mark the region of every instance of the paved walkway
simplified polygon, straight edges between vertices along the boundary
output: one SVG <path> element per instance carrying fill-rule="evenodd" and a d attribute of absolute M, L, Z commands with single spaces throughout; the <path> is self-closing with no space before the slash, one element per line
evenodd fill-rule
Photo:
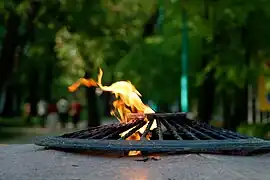
<path fill-rule="evenodd" d="M 270 174 L 270 154 L 266 155 L 251 157 L 220 156 L 212 155 L 198 155 L 192 154 L 173 156 L 161 156 L 161 161 L 153 161 L 143 162 L 133 161 L 139 158 L 137 157 L 128 158 L 106 157 L 67 153 L 53 150 L 44 150 L 43 148 L 30 144 L 25 145 L 10 145 L 0 147 L 0 179 L 3 180 L 269 180 Z"/>

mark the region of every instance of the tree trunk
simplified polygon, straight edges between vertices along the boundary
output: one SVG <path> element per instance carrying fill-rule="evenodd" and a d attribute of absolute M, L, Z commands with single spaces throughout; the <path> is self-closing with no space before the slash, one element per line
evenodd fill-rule
<path fill-rule="evenodd" d="M 14 96 L 13 95 L 13 87 L 11 86 L 7 86 L 4 91 L 6 91 L 6 94 L 3 107 L 3 111 L 1 112 L 1 116 L 4 117 L 12 117 L 14 112 L 13 111 L 13 105 L 14 107 L 13 100 Z"/>
<path fill-rule="evenodd" d="M 14 69 L 14 64 L 15 58 L 14 54 L 16 53 L 16 50 L 18 43 L 19 34 L 20 18 L 14 11 L 11 11 L 9 17 L 7 21 L 7 27 L 6 25 L 7 32 L 4 38 L 2 46 L 0 61 L 0 91 L 3 92 L 5 91 L 6 95 L 5 99 L 4 99 L 3 110 L 1 113 L 2 116 L 11 116 L 12 114 L 12 104 L 13 100 L 12 87 L 8 81 L 10 81 L 11 76 Z M 0 98 L 4 98 L 3 97 L 0 96 Z"/>
<path fill-rule="evenodd" d="M 16 83 L 16 87 L 10 84 L 6 84 L 10 79 L 13 72 L 17 70 L 20 58 L 22 54 L 24 47 L 28 40 L 30 40 L 34 37 L 33 35 L 34 25 L 33 21 L 37 14 L 40 8 L 40 2 L 36 1 L 32 1 L 31 4 L 28 15 L 28 20 L 26 29 L 26 33 L 20 37 L 19 33 L 20 21 L 21 23 L 20 17 L 15 13 L 17 12 L 10 11 L 10 15 L 7 24 L 7 33 L 5 37 L 3 42 L 3 46 L 0 59 L 0 91 L 4 90 L 4 85 L 6 85 L 7 90 L 7 95 L 6 97 L 2 114 L 5 115 L 11 116 L 16 114 L 16 112 L 10 112 L 17 106 L 15 102 L 18 97 L 18 91 L 14 90 L 19 87 L 19 83 Z"/>
<path fill-rule="evenodd" d="M 210 72 L 205 79 L 203 85 L 201 86 L 198 108 L 198 116 L 201 121 L 207 123 L 209 123 L 212 117 L 213 112 L 214 108 L 214 101 L 215 87 L 214 72 Z"/>
<path fill-rule="evenodd" d="M 236 131 L 238 126 L 242 123 L 247 121 L 248 117 L 248 82 L 247 79 L 243 88 L 238 88 L 235 90 L 234 99 L 234 108 L 232 117 L 230 120 L 229 126 L 227 128 L 231 130 Z M 243 26 L 241 30 L 242 39 L 242 43 L 245 50 L 244 58 L 245 62 L 244 61 L 245 66 L 250 67 L 251 51 L 250 45 L 248 39 L 249 35 L 249 31 L 247 27 L 248 26 Z"/>
<path fill-rule="evenodd" d="M 103 92 L 103 96 L 104 102 L 103 100 L 104 104 L 104 116 L 109 117 L 111 117 L 110 111 L 111 112 L 112 107 L 111 103 L 112 105 L 112 96 L 110 92 Z"/>
<path fill-rule="evenodd" d="M 20 18 L 15 12 L 11 11 L 9 17 L 7 21 L 7 32 L 4 38 L 2 46 L 0 61 L 0 90 L 2 91 L 4 87 L 11 75 L 13 71 L 14 65 L 14 59 L 15 61 L 14 55 L 19 42 L 18 43 L 19 35 Z"/>
<path fill-rule="evenodd" d="M 35 117 L 37 114 L 37 104 L 39 99 L 38 95 L 39 91 L 39 87 L 37 83 L 38 83 L 39 79 L 39 74 L 40 76 L 38 69 L 36 69 L 33 67 L 31 67 L 29 72 L 28 73 L 27 83 L 28 93 L 27 103 L 31 104 L 30 105 L 30 111 L 29 115 L 26 120 L 26 124 L 28 125 L 32 125 L 32 117 Z"/>
<path fill-rule="evenodd" d="M 52 72 L 53 67 L 52 62 L 48 62 L 50 63 L 47 63 L 45 71 L 45 75 L 43 81 L 42 88 L 43 86 L 43 94 L 42 92 L 44 100 L 48 101 L 46 102 L 51 102 L 52 98 L 52 91 L 53 75 L 53 70 Z"/>
<path fill-rule="evenodd" d="M 89 87 L 91 88 L 86 88 L 86 95 L 88 107 L 88 127 L 92 127 L 97 126 L 101 124 L 100 119 L 100 115 L 98 109 L 97 101 L 97 97 L 95 91 L 96 88 L 94 87 Z M 85 78 L 90 78 L 92 74 L 91 72 L 86 72 L 85 74 Z"/>
<path fill-rule="evenodd" d="M 223 127 L 226 129 L 230 129 L 230 128 L 232 125 L 231 126 L 232 110 L 232 100 L 230 96 L 225 92 L 223 92 L 222 97 L 223 113 Z"/>
<path fill-rule="evenodd" d="M 113 101 L 112 93 L 108 92 L 103 92 L 104 102 L 104 115 L 107 117 L 111 117 L 111 114 L 110 114 L 112 107 L 112 99 Z M 112 74 L 111 81 L 110 85 L 111 84 L 114 82 L 114 77 Z"/>
<path fill-rule="evenodd" d="M 234 110 L 233 115 L 231 121 L 231 126 L 228 128 L 234 131 L 236 131 L 238 126 L 242 123 L 246 122 L 248 118 L 248 106 L 247 108 L 248 100 L 248 82 L 246 79 L 245 86 L 242 88 L 238 88 L 235 93 L 234 104 Z M 242 43 L 244 47 L 245 51 L 244 57 L 245 61 L 245 65 L 248 67 L 250 66 L 251 52 L 250 44 L 249 44 L 248 40 L 249 34 L 247 26 L 243 26 L 241 30 L 242 38 Z"/>
<path fill-rule="evenodd" d="M 146 38 L 153 35 L 155 30 L 155 27 L 157 23 L 160 11 L 159 13 L 159 9 L 155 9 L 155 11 L 153 12 L 151 16 L 144 25 L 143 33 L 142 37 L 145 38 Z"/>
<path fill-rule="evenodd" d="M 201 87 L 200 88 L 200 94 L 198 106 L 198 116 L 201 121 L 207 123 L 209 123 L 212 117 L 213 111 L 214 110 L 215 92 L 216 83 L 214 77 L 215 71 L 213 68 L 211 71 L 207 73 L 203 83 Z M 204 69 L 212 59 L 212 58 L 216 52 L 214 51 L 213 50 L 211 55 L 208 48 L 215 49 L 214 47 L 216 46 L 217 38 L 216 32 L 214 30 L 214 37 L 213 41 L 211 45 L 206 42 L 208 41 L 204 38 L 202 41 L 202 46 L 204 50 L 203 54 L 202 55 L 202 69 Z M 207 1 L 205 0 L 204 3 L 204 16 L 206 20 L 209 20 L 209 6 Z"/>
<path fill-rule="evenodd" d="M 234 108 L 232 118 L 230 119 L 230 123 L 228 127 L 227 128 L 233 131 L 236 131 L 238 126 L 242 123 L 247 121 L 248 107 L 247 109 L 248 97 L 247 87 L 246 87 L 242 89 L 239 88 L 235 93 L 234 102 Z"/>
<path fill-rule="evenodd" d="M 29 81 L 29 92 L 30 98 L 29 96 L 30 103 L 29 101 L 31 108 L 31 113 L 30 113 L 32 117 L 37 115 L 37 107 L 36 109 L 37 103 L 39 99 L 38 95 L 39 89 L 37 85 L 37 84 L 39 81 L 39 74 L 40 76 L 38 69 L 34 69 L 34 67 L 31 71 Z"/>

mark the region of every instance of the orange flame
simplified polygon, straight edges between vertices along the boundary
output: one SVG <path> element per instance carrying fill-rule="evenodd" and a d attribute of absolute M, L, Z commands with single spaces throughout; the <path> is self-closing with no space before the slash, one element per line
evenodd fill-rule
<path fill-rule="evenodd" d="M 130 81 L 120 81 L 116 82 L 109 86 L 104 86 L 102 85 L 102 81 L 103 71 L 100 69 L 97 82 L 92 79 L 89 79 L 81 78 L 76 82 L 70 86 L 68 88 L 70 92 L 74 92 L 81 85 L 83 85 L 89 87 L 94 86 L 98 87 L 103 91 L 107 91 L 113 93 L 117 99 L 113 102 L 113 110 L 112 108 L 111 114 L 115 116 L 120 122 L 121 123 L 127 123 L 132 120 L 128 115 L 131 113 L 154 113 L 154 111 L 148 106 L 143 103 L 141 99 L 141 95 L 135 87 L 134 87 Z M 129 140 L 140 140 L 140 134 L 143 134 L 148 124 L 148 121 L 145 117 L 146 124 L 136 132 L 128 138 L 126 139 Z M 130 150 L 129 155 L 137 155 L 141 153 L 138 151 L 131 151 Z M 152 130 L 157 127 L 156 122 L 157 121 L 154 121 L 150 129 L 151 130 Z M 132 129 L 130 129 L 120 134 L 121 136 L 122 137 Z M 148 141 L 150 139 L 150 135 L 148 133 L 147 137 Z"/>
<path fill-rule="evenodd" d="M 70 86 L 68 88 L 69 91 L 72 92 L 76 91 L 79 87 L 81 85 L 83 85 L 89 87 L 93 86 L 97 86 L 97 84 L 93 79 L 89 79 L 81 78 L 79 80 Z"/>

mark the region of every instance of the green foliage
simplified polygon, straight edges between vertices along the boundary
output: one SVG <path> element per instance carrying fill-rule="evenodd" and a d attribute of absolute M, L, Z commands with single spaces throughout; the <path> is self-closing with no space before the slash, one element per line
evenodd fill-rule
<path fill-rule="evenodd" d="M 261 0 L 256 2 L 249 0 L 233 0 L 205 1 L 209 9 L 207 18 L 205 18 L 206 10 L 202 0 L 186 1 L 162 1 L 165 9 L 165 18 L 160 31 L 142 41 L 141 35 L 144 23 L 158 6 L 154 0 L 145 1 L 139 0 L 64 0 L 60 1 L 46 0 L 42 2 L 40 11 L 34 21 L 35 26 L 35 37 L 33 41 L 29 41 L 20 65 L 21 81 L 25 84 L 31 68 L 36 68 L 45 76 L 48 66 L 52 68 L 53 78 L 53 89 L 56 91 L 67 86 L 83 75 L 86 70 L 97 72 L 98 67 L 102 67 L 104 71 L 104 83 L 110 82 L 113 76 L 117 79 L 131 80 L 146 97 L 155 100 L 173 102 L 178 99 L 181 68 L 181 42 L 182 36 L 181 32 L 182 24 L 181 9 L 186 7 L 188 14 L 189 40 L 189 74 L 191 94 L 196 98 L 197 87 L 202 84 L 208 72 L 215 68 L 215 77 L 218 83 L 216 91 L 224 91 L 233 92 L 235 88 L 242 88 L 247 80 L 251 83 L 255 84 L 260 73 L 269 74 L 268 70 L 263 69 L 263 64 L 269 57 L 270 47 L 269 22 L 270 14 L 268 1 Z M 3 7 L 13 8 L 22 18 L 22 29 L 26 29 L 27 13 L 30 7 L 30 0 L 20 1 L 0 1 L 0 13 L 8 17 L 10 11 Z M 209 53 L 209 64 L 203 69 L 201 58 L 203 53 Z M 246 62 L 245 55 L 247 49 L 251 56 L 250 62 Z M 202 38 L 207 39 L 207 47 L 202 46 Z M 214 42 L 217 35 L 219 42 Z M 245 29 L 245 37 L 243 37 L 243 29 Z"/>
<path fill-rule="evenodd" d="M 261 138 L 269 138 L 268 133 L 269 135 L 270 129 L 270 125 L 269 123 L 267 124 L 253 124 L 251 125 L 243 124 L 239 127 L 237 131 L 242 134 L 247 134 L 245 135 L 253 136 Z"/>
<path fill-rule="evenodd" d="M 251 1 L 218 1 L 214 3 L 209 2 L 209 20 L 206 20 L 203 16 L 205 10 L 200 1 L 194 1 L 185 4 L 189 14 L 189 38 L 190 42 L 189 49 L 189 64 L 190 86 L 194 89 L 203 82 L 207 73 L 212 69 L 216 69 L 215 73 L 215 77 L 218 83 L 217 90 L 232 92 L 236 88 L 242 88 L 248 79 L 251 83 L 256 83 L 257 78 L 262 69 L 260 64 L 262 64 L 267 56 L 261 57 L 257 54 L 262 51 L 267 53 L 269 45 L 266 22 L 269 17 L 269 10 L 266 8 L 268 4 L 264 1 L 259 5 Z M 138 39 L 135 44 L 131 45 L 131 50 L 119 61 L 116 65 L 116 70 L 115 74 L 118 79 L 129 79 L 150 99 L 173 102 L 178 97 L 179 91 L 179 85 L 181 70 L 181 59 L 180 55 L 181 51 L 181 15 L 179 10 L 182 4 L 179 2 L 165 4 L 166 10 L 165 22 L 163 24 L 161 33 L 148 38 L 143 42 Z M 213 41 L 216 31 L 221 33 L 221 38 L 219 44 L 215 44 L 208 50 L 211 54 L 215 51 L 213 58 L 205 69 L 201 69 L 201 57 L 202 51 L 201 42 L 202 38 L 207 37 L 209 44 Z M 246 61 L 244 48 L 250 51 L 252 59 L 247 65 Z M 242 28 L 248 28 L 246 39 L 240 37 L 243 35 Z M 107 55 L 103 53 L 105 62 Z"/>

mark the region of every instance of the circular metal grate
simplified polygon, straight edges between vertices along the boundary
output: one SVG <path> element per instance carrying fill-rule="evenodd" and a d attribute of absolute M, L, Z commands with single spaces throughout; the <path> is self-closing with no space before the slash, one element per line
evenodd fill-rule
<path fill-rule="evenodd" d="M 144 133 L 141 136 L 141 141 L 125 140 L 135 132 L 146 124 L 144 120 L 144 116 L 134 114 L 132 118 L 134 120 L 127 124 L 112 124 L 99 126 L 71 133 L 64 134 L 60 136 L 52 137 L 46 137 L 38 138 L 35 142 L 35 144 L 42 146 L 53 148 L 80 150 L 123 151 L 123 152 L 132 151 L 141 151 L 151 153 L 169 152 L 180 153 L 186 152 L 190 153 L 194 152 L 198 153 L 202 152 L 207 153 L 220 153 L 246 155 L 252 153 L 270 151 L 270 141 L 267 141 L 253 137 L 246 136 L 224 129 L 215 127 L 196 121 L 188 119 L 184 113 L 155 113 L 146 115 L 149 122 Z M 150 128 L 155 119 L 157 126 L 152 132 Z M 122 137 L 118 134 L 122 133 L 132 128 L 127 134 Z M 152 133 L 150 140 L 146 140 L 145 138 L 148 133 Z"/>

